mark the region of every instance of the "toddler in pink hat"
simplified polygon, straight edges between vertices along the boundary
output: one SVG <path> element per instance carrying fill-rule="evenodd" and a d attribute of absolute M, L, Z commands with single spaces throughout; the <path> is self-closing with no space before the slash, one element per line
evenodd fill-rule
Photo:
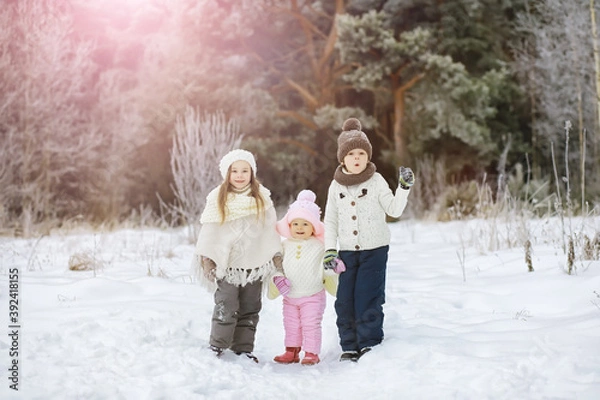
<path fill-rule="evenodd" d="M 283 316 L 286 352 L 275 357 L 273 361 L 284 364 L 300 363 L 300 352 L 304 348 L 304 355 L 301 365 L 313 365 L 319 363 L 322 338 L 322 329 L 321 324 L 326 304 L 326 290 L 334 296 L 337 288 L 337 275 L 325 271 L 322 265 L 324 253 L 324 224 L 320 221 L 321 209 L 315 202 L 316 196 L 311 190 L 303 190 L 298 195 L 296 201 L 290 205 L 287 213 L 276 225 L 277 232 L 286 239 L 282 242 L 283 250 L 283 272 L 275 274 L 268 297 L 272 299 L 281 294 L 283 298 Z M 341 273 L 344 267 L 341 263 L 333 272 Z"/>

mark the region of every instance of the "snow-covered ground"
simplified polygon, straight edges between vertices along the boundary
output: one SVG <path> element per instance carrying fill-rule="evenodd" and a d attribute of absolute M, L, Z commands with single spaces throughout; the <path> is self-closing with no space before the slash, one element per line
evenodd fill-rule
<path fill-rule="evenodd" d="M 193 249 L 186 230 L 123 230 L 107 233 L 74 232 L 58 233 L 32 240 L 0 238 L 0 311 L 0 322 L 4 332 L 0 337 L 0 398 L 5 399 L 435 399 L 600 399 L 600 261 L 577 259 L 573 276 L 565 274 L 566 262 L 558 220 L 529 221 L 527 229 L 533 244 L 533 272 L 527 272 L 523 246 L 508 248 L 503 244 L 517 239 L 517 227 L 484 219 L 466 222 L 436 223 L 407 221 L 391 224 L 392 238 L 388 268 L 385 341 L 357 363 L 340 363 L 333 299 L 330 295 L 324 319 L 322 362 L 315 366 L 277 365 L 271 359 L 284 350 L 281 299 L 264 300 L 254 353 L 262 360 L 258 365 L 229 353 L 219 360 L 207 348 L 213 296 L 191 279 L 189 267 Z M 96 271 L 70 271 L 68 258 L 77 253 L 91 256 L 100 263 Z M 576 220 L 576 232 L 588 231 L 591 238 L 600 228 L 600 218 Z M 12 376 L 18 377 L 18 393 L 10 388 Z M 10 305 L 18 296 L 18 308 L 11 316 Z M 18 290 L 12 280 L 19 269 Z"/>

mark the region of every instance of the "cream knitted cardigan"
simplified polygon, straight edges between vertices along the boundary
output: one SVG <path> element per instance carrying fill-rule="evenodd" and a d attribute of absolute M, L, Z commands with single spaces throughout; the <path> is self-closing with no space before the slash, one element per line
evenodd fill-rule
<path fill-rule="evenodd" d="M 362 183 L 351 186 L 344 186 L 333 180 L 329 188 L 324 218 L 325 230 L 325 249 L 334 249 L 355 251 L 370 250 L 390 244 L 391 234 L 386 222 L 386 214 L 398 218 L 406 207 L 409 191 L 397 187 L 395 195 L 385 180 L 379 173 L 375 173 L 372 177 Z"/>
<path fill-rule="evenodd" d="M 223 279 L 232 285 L 243 286 L 249 283 L 269 277 L 276 271 L 272 260 L 273 256 L 281 251 L 281 240 L 275 229 L 276 219 L 276 213 L 268 189 L 261 186 L 261 193 L 265 201 L 264 218 L 259 218 L 257 209 L 251 205 L 255 203 L 253 198 L 248 196 L 249 190 L 242 193 L 230 193 L 228 199 L 228 217 L 225 222 L 221 223 L 219 218 L 214 216 L 218 188 L 214 189 L 207 197 L 207 205 L 201 218 L 202 224 L 198 239 L 194 256 L 194 268 L 203 285 L 210 289 L 216 288 L 214 283 L 207 280 L 202 272 L 200 257 L 204 256 L 213 260 L 217 266 L 215 273 L 217 279 Z"/>

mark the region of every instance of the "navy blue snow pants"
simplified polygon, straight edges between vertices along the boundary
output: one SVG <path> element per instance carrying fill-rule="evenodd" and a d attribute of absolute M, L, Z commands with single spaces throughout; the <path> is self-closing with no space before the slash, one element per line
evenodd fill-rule
<path fill-rule="evenodd" d="M 358 351 L 366 347 L 371 347 L 383 342 L 383 322 L 384 318 L 383 307 L 385 300 L 385 283 L 389 246 L 384 246 L 372 250 L 354 251 L 340 251 L 339 256 L 346 265 L 346 271 L 340 274 L 335 307 L 337 318 L 337 324 L 341 347 L 343 351 Z"/>

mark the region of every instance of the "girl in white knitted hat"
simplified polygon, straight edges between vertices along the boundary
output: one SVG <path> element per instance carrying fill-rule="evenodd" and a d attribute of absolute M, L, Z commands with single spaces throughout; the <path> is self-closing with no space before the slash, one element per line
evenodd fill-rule
<path fill-rule="evenodd" d="M 244 354 L 257 363 L 259 361 L 253 353 L 256 330 L 262 305 L 262 283 L 264 279 L 272 276 L 276 269 L 276 263 L 281 264 L 281 240 L 275 229 L 276 215 L 269 191 L 256 179 L 256 163 L 252 154 L 245 150 L 238 149 L 230 152 L 223 157 L 219 166 L 224 182 L 208 194 L 205 208 L 201 216 L 201 227 L 194 257 L 196 268 L 201 271 L 200 278 L 206 286 L 215 290 L 214 297 L 215 304 L 212 319 L 209 347 L 220 357 L 227 348 L 239 355 Z"/>
<path fill-rule="evenodd" d="M 322 340 L 322 329 L 321 324 L 326 304 L 325 288 L 329 287 L 334 296 L 337 283 L 337 276 L 333 275 L 326 276 L 322 264 L 324 252 L 323 240 L 324 226 L 320 219 L 321 210 L 315 202 L 316 196 L 311 190 L 303 190 L 298 195 L 296 201 L 291 204 L 287 213 L 276 225 L 277 230 L 285 239 L 283 243 L 283 271 L 275 275 L 269 291 L 269 298 L 274 298 L 280 293 L 283 297 L 283 318 L 285 333 L 285 352 L 275 357 L 273 361 L 284 364 L 300 363 L 300 352 L 304 348 L 304 355 L 301 365 L 313 365 L 320 362 L 319 356 Z M 342 263 L 333 271 L 339 273 L 344 268 Z"/>

